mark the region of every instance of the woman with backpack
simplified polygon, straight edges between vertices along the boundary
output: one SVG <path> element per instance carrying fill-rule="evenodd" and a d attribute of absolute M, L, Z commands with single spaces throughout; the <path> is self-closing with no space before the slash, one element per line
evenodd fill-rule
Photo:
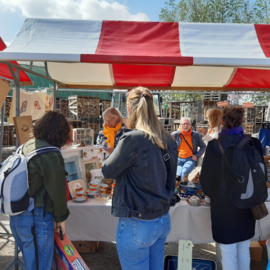
<path fill-rule="evenodd" d="M 67 207 L 66 186 L 66 182 L 64 166 L 64 161 L 60 151 L 60 148 L 66 144 L 69 139 L 70 125 L 62 114 L 51 111 L 45 114 L 33 127 L 33 138 L 28 141 L 22 148 L 23 154 L 26 155 L 39 148 L 51 146 L 59 147 L 59 152 L 54 151 L 41 154 L 34 157 L 27 164 L 28 173 L 29 191 L 33 203 L 29 205 L 29 209 L 20 214 L 10 217 L 10 226 L 16 242 L 22 252 L 26 270 L 35 270 L 33 269 L 46 270 L 51 269 L 53 259 L 54 245 L 54 231 L 58 232 L 61 230 L 65 234 L 65 221 L 69 215 L 69 211 Z M 54 230 L 54 221 L 57 227 Z"/>
<path fill-rule="evenodd" d="M 213 239 L 218 243 L 221 251 L 223 270 L 250 270 L 250 251 L 249 253 L 250 239 L 255 235 L 255 220 L 250 208 L 241 209 L 237 207 L 222 189 L 223 185 L 222 179 L 227 172 L 223 171 L 222 166 L 222 160 L 223 156 L 217 140 L 211 140 L 208 144 L 203 162 L 200 180 L 202 187 L 204 193 L 211 198 L 211 215 Z M 244 131 L 242 125 L 244 121 L 244 108 L 233 106 L 224 109 L 222 120 L 223 127 L 219 135 L 219 140 L 222 148 L 224 149 L 227 159 L 232 163 L 234 150 L 233 149 L 240 141 L 243 137 Z M 250 138 L 253 144 L 263 158 L 262 146 L 258 139 Z M 228 183 L 228 190 L 232 187 L 233 183 Z"/>
<path fill-rule="evenodd" d="M 112 215 L 119 218 L 116 239 L 117 248 L 120 261 L 123 270 L 142 270 L 152 269 L 159 270 L 163 269 L 164 247 L 167 236 L 171 229 L 171 225 L 169 213 L 170 205 L 170 201 L 175 188 L 175 183 L 177 163 L 177 150 L 176 143 L 171 135 L 162 126 L 156 115 L 154 107 L 153 96 L 148 89 L 141 87 L 136 87 L 129 92 L 127 98 L 128 126 L 132 131 L 125 133 L 121 138 L 117 147 L 104 163 L 102 167 L 102 172 L 105 178 L 112 178 L 116 179 L 116 184 L 112 204 Z"/>

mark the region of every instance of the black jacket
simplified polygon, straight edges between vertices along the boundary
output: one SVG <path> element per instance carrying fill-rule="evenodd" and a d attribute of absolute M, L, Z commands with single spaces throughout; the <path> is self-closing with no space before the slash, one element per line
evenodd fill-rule
<path fill-rule="evenodd" d="M 145 220 L 155 219 L 162 216 L 168 212 L 170 207 L 170 200 L 174 192 L 175 186 L 177 163 L 177 155 L 178 155 L 176 143 L 171 136 L 168 143 L 168 152 L 170 155 L 170 170 L 167 182 L 167 172 L 160 148 L 149 140 L 142 131 L 134 130 L 123 135 L 114 151 L 104 163 L 102 167 L 102 172 L 105 178 L 116 178 L 116 184 L 112 204 L 112 215 L 119 217 L 132 217 Z"/>
<path fill-rule="evenodd" d="M 211 140 L 208 144 L 203 162 L 200 180 L 204 193 L 211 198 L 211 215 L 213 239 L 218 243 L 227 244 L 235 243 L 251 239 L 255 233 L 255 221 L 250 209 L 240 209 L 233 205 L 226 195 L 221 192 L 220 183 L 222 175 L 221 166 L 222 155 L 217 144 L 217 140 Z M 224 151 L 231 145 L 235 145 L 240 141 L 240 137 L 237 135 L 221 135 L 219 138 L 224 149 Z M 258 139 L 252 138 L 254 145 L 258 150 L 261 155 L 263 155 L 261 143 Z"/>

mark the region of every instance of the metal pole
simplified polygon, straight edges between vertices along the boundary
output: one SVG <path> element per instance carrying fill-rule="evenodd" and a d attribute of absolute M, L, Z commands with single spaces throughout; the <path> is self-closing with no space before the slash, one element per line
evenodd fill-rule
<path fill-rule="evenodd" d="M 20 115 L 20 87 L 19 83 L 20 79 L 20 70 L 18 69 L 16 69 L 16 83 L 15 81 L 16 89 L 16 117 L 19 117 Z M 16 149 L 17 149 L 19 145 L 18 144 L 18 138 L 16 134 Z"/>
<path fill-rule="evenodd" d="M 115 94 L 113 92 L 111 102 L 111 107 L 114 107 Z"/>
<path fill-rule="evenodd" d="M 14 72 L 13 68 L 10 66 L 8 66 L 14 82 L 16 87 L 16 117 L 20 116 L 20 71 L 17 67 L 16 70 L 16 75 Z M 18 147 L 18 140 L 16 135 L 16 150 Z"/>
<path fill-rule="evenodd" d="M 121 98 L 121 94 L 119 92 L 118 97 L 118 109 L 120 112 L 120 106 Z"/>
<path fill-rule="evenodd" d="M 55 81 L 54 83 L 54 89 L 53 104 L 53 111 L 55 111 L 56 107 L 56 98 L 58 90 L 58 85 Z"/>
<path fill-rule="evenodd" d="M 2 152 L 3 140 L 4 126 L 4 122 L 5 106 L 5 102 L 4 102 L 1 109 L 1 129 L 0 144 L 0 164 L 2 161 Z"/>

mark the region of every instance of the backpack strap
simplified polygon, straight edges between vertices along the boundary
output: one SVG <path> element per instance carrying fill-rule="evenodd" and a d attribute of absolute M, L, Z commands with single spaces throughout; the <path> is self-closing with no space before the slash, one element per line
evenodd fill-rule
<path fill-rule="evenodd" d="M 232 167 L 227 158 L 225 154 L 224 148 L 223 147 L 218 137 L 217 141 L 219 148 L 224 158 L 226 163 L 230 170 L 232 170 Z"/>
<path fill-rule="evenodd" d="M 245 144 L 250 141 L 252 144 L 251 137 L 251 136 L 246 134 L 244 135 L 243 136 L 243 137 L 237 145 L 236 148 L 240 150 L 243 150 Z"/>
<path fill-rule="evenodd" d="M 61 153 L 60 149 L 56 147 L 52 146 L 47 146 L 39 148 L 38 148 L 31 152 L 27 155 L 26 154 L 27 162 L 28 162 L 34 157 L 38 155 L 39 155 L 50 152 L 57 152 Z"/>
<path fill-rule="evenodd" d="M 180 134 L 180 138 L 182 134 L 182 136 L 183 138 L 186 143 L 192 152 L 193 155 L 193 149 L 187 141 L 185 137 L 181 132 Z"/>

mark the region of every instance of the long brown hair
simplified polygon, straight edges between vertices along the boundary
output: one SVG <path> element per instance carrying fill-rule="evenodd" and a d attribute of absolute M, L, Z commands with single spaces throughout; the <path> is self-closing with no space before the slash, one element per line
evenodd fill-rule
<path fill-rule="evenodd" d="M 48 111 L 42 118 L 39 119 L 33 128 L 33 136 L 37 139 L 43 139 L 45 140 L 52 145 L 60 148 L 61 147 L 63 146 L 68 142 L 69 138 L 70 129 L 70 125 L 64 115 L 60 113 L 52 111 Z"/>
<path fill-rule="evenodd" d="M 136 87 L 131 90 L 128 94 L 127 100 L 127 104 L 129 108 L 128 117 L 128 127 L 131 129 L 135 129 L 143 131 L 149 138 L 152 142 L 157 144 L 161 149 L 167 149 L 167 144 L 168 140 L 173 139 L 171 135 L 164 129 L 157 117 L 156 114 L 153 101 L 153 96 L 150 91 L 146 88 L 142 87 Z"/>
<path fill-rule="evenodd" d="M 213 108 L 215 109 L 212 109 L 208 110 L 207 115 L 209 122 L 211 128 L 216 127 L 220 128 L 222 120 L 223 114 L 223 112 L 219 109 Z"/>

